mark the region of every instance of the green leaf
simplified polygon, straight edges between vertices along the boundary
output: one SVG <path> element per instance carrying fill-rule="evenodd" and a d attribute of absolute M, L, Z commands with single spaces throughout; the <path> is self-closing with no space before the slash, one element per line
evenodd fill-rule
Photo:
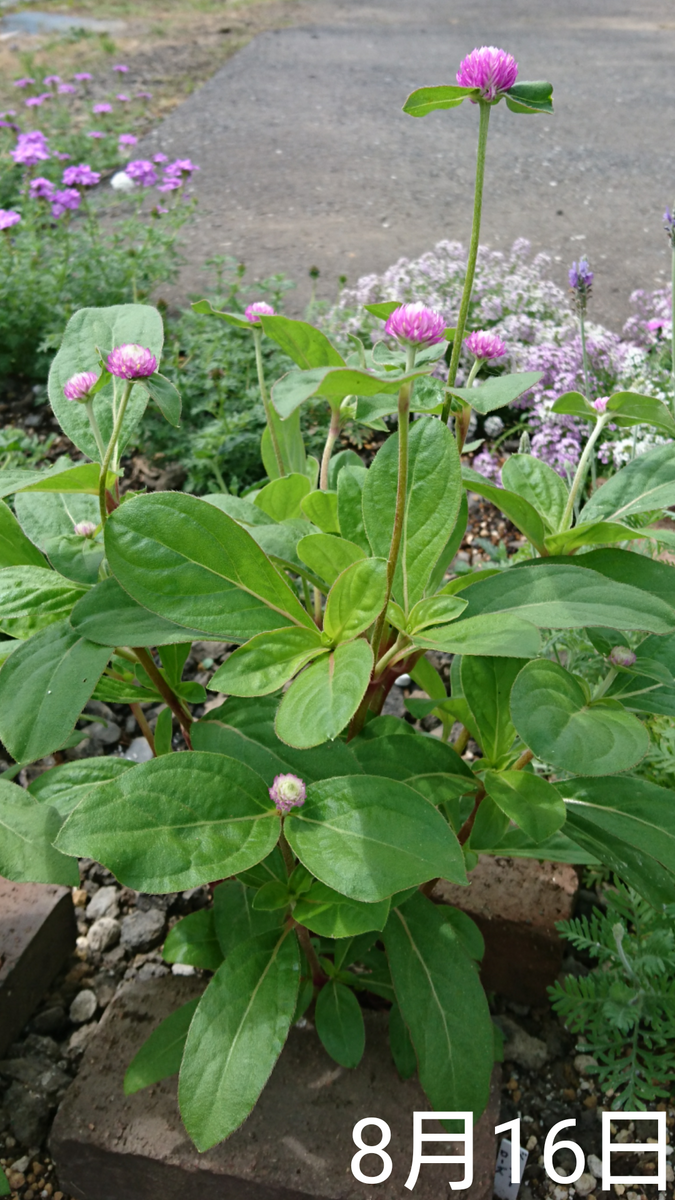
<path fill-rule="evenodd" d="M 467 403 L 476 411 L 484 415 L 510 404 L 532 388 L 543 376 L 543 372 L 524 372 L 513 374 L 490 377 L 478 387 L 464 388 L 453 387 L 448 389 L 451 394 L 458 397 Z"/>
<path fill-rule="evenodd" d="M 215 673 L 208 686 L 212 690 L 235 696 L 252 696 L 269 694 L 278 690 L 312 660 L 327 650 L 318 631 L 293 627 L 289 627 L 274 632 L 259 635 L 235 651 Z"/>
<path fill-rule="evenodd" d="M 301 508 L 303 515 L 326 534 L 340 534 L 340 528 L 338 518 L 338 497 L 336 492 L 315 490 L 307 495 L 302 501 Z"/>
<path fill-rule="evenodd" d="M 213 971 L 217 970 L 224 958 L 216 933 L 213 909 L 201 909 L 186 916 L 176 923 L 170 931 L 163 946 L 162 955 L 166 962 L 188 964 L 199 968 Z"/>
<path fill-rule="evenodd" d="M 570 391 L 559 397 L 551 407 L 551 411 L 568 415 L 573 415 L 594 422 L 598 419 L 598 412 L 590 405 L 582 394 L 576 391 Z"/>
<path fill-rule="evenodd" d="M 412 1077 L 417 1070 L 417 1060 L 408 1029 L 404 1022 L 398 1005 L 395 1001 L 389 1012 L 389 1042 L 393 1060 L 400 1077 L 404 1080 Z"/>
<path fill-rule="evenodd" d="M 379 318 L 386 321 L 393 311 L 401 306 L 400 301 L 387 301 L 378 303 L 364 305 L 364 310 Z"/>
<path fill-rule="evenodd" d="M 9 1196 L 11 1193 L 11 1189 L 8 1181 L 4 1171 L 0 1167 L 0 1195 L 4 1195 Z"/>
<path fill-rule="evenodd" d="M 521 658 L 485 657 L 467 655 L 462 657 L 460 672 L 462 689 L 479 733 L 479 740 L 486 760 L 497 767 L 506 763 L 516 737 L 516 732 L 511 718 L 510 697 L 514 681 L 525 663 Z"/>
<path fill-rule="evenodd" d="M 370 396 L 384 394 L 397 394 L 402 385 L 428 372 L 428 368 L 423 365 L 420 369 L 410 373 L 387 372 L 386 378 L 363 370 L 339 366 L 322 366 L 303 371 L 293 370 L 280 378 L 272 387 L 271 399 L 280 417 L 286 418 L 305 401 L 314 397 L 323 397 L 330 401 L 341 400 L 348 396 Z"/>
<path fill-rule="evenodd" d="M 467 764 L 450 746 L 433 737 L 416 734 L 412 731 L 410 736 L 405 737 L 405 742 L 401 742 L 400 737 L 387 735 L 371 738 L 361 735 L 349 744 L 355 758 L 360 762 L 367 774 L 410 782 L 410 786 L 416 786 L 412 779 L 420 776 L 435 775 L 457 779 L 463 782 L 464 789 L 475 790 L 476 778 Z M 366 726 L 365 733 L 370 729 L 373 722 Z"/>
<path fill-rule="evenodd" d="M 434 417 L 423 417 L 413 423 L 410 430 L 407 496 L 401 546 L 393 588 L 394 597 L 407 612 L 424 594 L 431 573 L 455 525 L 462 493 L 459 458 L 455 441 L 448 428 Z M 398 434 L 390 437 L 380 450 L 367 474 L 363 495 L 363 515 L 367 534 L 374 554 L 386 559 L 389 553 L 393 528 L 398 478 Z"/>
<path fill-rule="evenodd" d="M 336 491 L 338 478 L 341 471 L 347 467 L 352 466 L 358 469 L 363 469 L 364 465 L 363 461 L 357 453 L 350 449 L 339 451 L 332 456 L 329 461 L 328 472 L 328 488 Z"/>
<path fill-rule="evenodd" d="M 576 678 L 555 663 L 543 659 L 526 664 L 516 681 L 511 694 L 511 708 L 514 725 L 526 744 L 542 760 L 561 770 L 594 776 L 625 771 L 637 764 L 645 755 L 649 746 L 649 735 L 640 721 L 615 701 L 600 700 L 588 705 L 583 689 Z"/>
<path fill-rule="evenodd" d="M 473 1110 L 475 1120 L 487 1105 L 493 1061 L 493 1038 L 488 1005 L 475 968 L 453 929 L 434 904 L 420 893 L 392 912 L 384 934 L 384 939 L 397 1001 L 410 1034 L 418 1061 L 420 1081 L 433 1110 Z"/>
<path fill-rule="evenodd" d="M 280 909 L 288 909 L 291 902 L 291 895 L 288 883 L 284 883 L 275 880 L 263 884 L 254 897 L 252 903 L 254 911 L 274 912 Z"/>
<path fill-rule="evenodd" d="M 277 522 L 254 503 L 244 498 L 226 493 L 216 493 L 202 496 L 201 499 L 219 509 L 243 526 L 274 526 Z"/>
<path fill-rule="evenodd" d="M 18 567 L 7 567 L 0 570 L 0 629 L 14 637 L 25 638 L 67 616 L 75 603 L 83 594 L 83 589 L 77 587 L 54 571 L 41 566 L 24 566 Z"/>
<path fill-rule="evenodd" d="M 345 539 L 328 534 L 310 534 L 300 540 L 297 545 L 297 554 L 301 561 L 331 586 L 341 573 L 354 562 L 362 561 L 365 557 L 365 552 L 361 547 Z"/>
<path fill-rule="evenodd" d="M 481 962 L 485 953 L 485 942 L 479 928 L 471 917 L 461 910 L 448 905 L 441 905 L 439 910 L 444 919 L 451 924 L 460 942 L 471 959 L 477 962 Z"/>
<path fill-rule="evenodd" d="M 669 507 L 675 503 L 675 455 L 672 442 L 648 451 L 630 462 L 596 490 L 581 511 L 580 520 L 585 523 L 601 520 L 622 521 L 628 516 Z"/>
<path fill-rule="evenodd" d="M 144 1088 L 178 1073 L 180 1067 L 189 1027 L 199 1002 L 198 996 L 176 1010 L 155 1029 L 135 1056 L 126 1071 L 124 1079 L 124 1095 L 131 1095 Z"/>
<path fill-rule="evenodd" d="M 642 630 L 662 634 L 672 632 L 675 627 L 675 613 L 664 601 L 633 585 L 643 576 L 647 578 L 651 568 L 656 567 L 647 586 L 653 591 L 652 577 L 663 579 L 663 586 L 672 588 L 670 568 L 637 555 L 621 551 L 599 551 L 584 555 L 583 560 L 589 567 L 540 561 L 521 566 L 475 583 L 466 594 L 469 604 L 466 612 L 467 618 L 482 613 L 511 612 L 541 628 L 577 628 L 602 625 L 623 630 Z M 599 572 L 601 562 L 618 577 L 610 583 Z M 596 554 L 623 556 L 613 560 L 596 558 Z M 666 573 L 663 577 L 658 568 Z"/>
<path fill-rule="evenodd" d="M 675 436 L 675 421 L 668 407 L 663 402 L 652 397 L 629 391 L 624 391 L 613 394 L 608 400 L 607 411 L 616 414 L 617 424 L 631 426 L 637 424 L 650 424 L 666 433 L 671 437 Z"/>
<path fill-rule="evenodd" d="M 406 631 L 411 635 L 427 627 L 455 621 L 467 606 L 466 600 L 457 598 L 453 596 L 440 596 L 436 595 L 417 602 L 411 611 L 406 626 Z"/>
<path fill-rule="evenodd" d="M 343 938 L 356 936 L 373 930 L 380 931 L 384 928 L 389 914 L 389 900 L 384 900 L 378 903 L 365 903 L 351 899 L 320 882 L 314 881 L 310 889 L 301 896 L 295 905 L 293 912 L 294 919 L 322 937 Z"/>
<path fill-rule="evenodd" d="M 274 561 L 277 568 L 281 567 L 293 571 L 302 566 L 297 554 L 297 544 L 304 537 L 314 532 L 315 528 L 309 520 L 302 518 L 285 519 L 284 523 L 253 527 L 249 529 L 250 534 L 258 545 L 269 558 Z"/>
<path fill-rule="evenodd" d="M 204 299 L 191 304 L 193 311 L 199 314 L 217 316 L 234 327 L 246 329 L 252 332 L 251 322 L 242 315 L 214 309 L 213 306 L 209 300 Z"/>
<path fill-rule="evenodd" d="M 367 473 L 363 468 L 347 467 L 338 475 L 338 519 L 341 536 L 362 548 L 367 556 L 372 552 L 364 526 L 362 502 L 363 491 Z"/>
<path fill-rule="evenodd" d="M 509 827 L 510 821 L 506 813 L 495 803 L 491 797 L 486 795 L 480 803 L 470 834 L 469 845 L 471 851 L 477 854 L 491 851 L 493 847 L 501 845 Z"/>
<path fill-rule="evenodd" d="M 203 752 L 188 752 L 163 756 L 143 764 L 85 797 L 63 826 L 58 840 L 60 849 L 104 863 L 125 885 L 147 892 L 180 891 L 245 870 L 269 854 L 279 835 L 279 818 L 262 779 L 248 767 L 224 756 Z"/>
<path fill-rule="evenodd" d="M 97 463 L 87 463 L 65 468 L 59 464 L 51 471 L 40 472 L 31 484 L 23 487 L 19 493 L 32 495 L 40 493 L 53 494 L 81 494 L 98 495 L 100 473 L 100 469 Z M 108 488 L 112 488 L 117 477 L 114 472 L 108 471 L 106 483 Z"/>
<path fill-rule="evenodd" d="M 333 643 L 344 642 L 356 637 L 370 627 L 384 607 L 387 587 L 387 561 L 378 557 L 355 562 L 340 574 L 329 592 L 324 615 L 324 633 Z"/>
<path fill-rule="evenodd" d="M 520 496 L 536 509 L 549 531 L 556 532 L 560 527 L 567 502 L 568 490 L 560 475 L 546 463 L 530 454 L 518 454 L 509 456 L 502 469 L 502 478 L 505 488 Z"/>
<path fill-rule="evenodd" d="M 276 521 L 280 521 L 301 516 L 301 502 L 310 491 L 310 482 L 305 474 L 291 474 L 274 480 L 261 489 L 255 498 L 254 505 L 262 510 Z"/>
<path fill-rule="evenodd" d="M 144 380 L 144 384 L 150 396 L 154 401 L 164 417 L 172 426 L 176 427 L 180 426 L 181 408 L 181 396 L 177 389 L 166 377 L 157 372 Z"/>
<path fill-rule="evenodd" d="M 524 533 L 541 554 L 546 552 L 544 546 L 546 531 L 542 517 L 529 501 L 522 496 L 496 485 L 468 467 L 462 467 L 462 478 L 467 491 L 475 492 L 487 499 L 493 504 Z"/>
<path fill-rule="evenodd" d="M 483 777 L 486 791 L 498 807 L 512 820 L 536 843 L 543 842 L 559 830 L 565 822 L 566 816 L 565 806 L 559 791 L 544 779 L 525 771 L 508 770 L 503 772 L 487 771 Z"/>
<path fill-rule="evenodd" d="M 439 700 L 445 699 L 447 695 L 445 685 L 438 671 L 424 655 L 417 662 L 410 673 L 414 682 L 432 698 Z"/>
<path fill-rule="evenodd" d="M 423 117 L 434 111 L 454 108 L 461 104 L 466 97 L 476 97 L 479 93 L 479 88 L 467 88 L 454 85 L 420 88 L 411 93 L 402 110 L 409 115 L 416 117 Z"/>
<path fill-rule="evenodd" d="M 580 567 L 598 572 L 602 577 L 615 582 L 611 590 L 612 595 L 619 590 L 619 586 L 626 584 L 641 592 L 643 602 L 650 604 L 653 597 L 658 597 L 672 608 L 675 591 L 675 568 L 667 564 L 627 550 L 615 548 L 606 548 L 584 553 L 579 562 Z M 649 631 L 656 633 L 672 632 L 662 629 Z M 628 629 L 627 625 L 618 628 Z M 563 558 L 557 562 L 566 562 Z"/>
<path fill-rule="evenodd" d="M 329 982 L 321 990 L 317 998 L 315 1013 L 316 1031 L 325 1049 L 331 1058 L 345 1068 L 354 1068 L 359 1065 L 365 1049 L 365 1027 L 361 1008 L 352 990 L 339 982 Z"/>
<path fill-rule="evenodd" d="M 71 732 L 85 704 L 90 697 L 110 655 L 110 651 L 83 638 L 64 620 L 45 628 L 18 647 L 5 662 L 0 672 L 0 736 L 13 759 L 23 762 L 36 761 L 60 747 Z"/>
<path fill-rule="evenodd" d="M 50 805 L 64 820 L 87 793 L 101 784 L 117 778 L 133 767 L 132 763 L 125 759 L 111 756 L 104 756 L 63 763 L 45 771 L 34 779 L 27 790 L 41 803 Z"/>
<path fill-rule="evenodd" d="M 264 333 L 278 344 L 282 350 L 286 354 L 300 367 L 305 369 L 329 366 L 344 366 L 344 360 L 325 335 L 309 323 L 279 315 L 266 315 L 262 314 L 260 320 Z"/>
<path fill-rule="evenodd" d="M 370 776 L 348 776 L 310 784 L 303 808 L 292 811 L 285 823 L 286 836 L 297 857 L 319 880 L 343 894 L 370 903 L 386 899 L 396 892 L 438 876 L 457 882 L 465 882 L 463 856 L 455 836 L 437 810 L 409 786 L 398 781 Z"/>
<path fill-rule="evenodd" d="M 286 474 L 297 473 L 306 474 L 311 478 L 312 473 L 310 467 L 316 460 L 308 460 L 300 426 L 300 413 L 297 409 L 288 419 L 282 420 L 270 405 L 269 417 L 261 438 L 261 456 L 266 473 L 271 480 L 281 478 L 270 430 L 270 424 L 273 426 Z"/>
<path fill-rule="evenodd" d="M 416 646 L 440 651 L 444 653 L 489 656 L 493 655 L 520 658 L 534 657 L 540 652 L 541 639 L 535 624 L 514 613 L 486 613 L 467 617 L 451 624 L 427 629 L 423 634 L 415 634 L 414 641 Z"/>
<path fill-rule="evenodd" d="M 553 87 L 550 83 L 542 81 L 533 82 L 519 81 L 505 93 L 507 107 L 514 113 L 553 113 L 552 98 Z"/>
<path fill-rule="evenodd" d="M 22 529 L 38 549 L 47 553 L 64 538 L 72 537 L 75 523 L 89 520 L 96 526 L 100 520 L 97 496 L 85 494 L 70 495 L 27 491 L 16 494 L 14 508 Z M 91 543 L 92 539 L 75 536 L 78 542 Z"/>
<path fill-rule="evenodd" d="M 239 881 L 229 880 L 220 884 L 214 889 L 213 898 L 214 927 L 223 956 L 227 957 L 242 943 L 280 928 L 284 920 L 284 912 L 258 910 L 253 908 L 255 889 Z M 264 870 L 267 877 L 265 882 L 273 880 L 263 862 L 253 868 L 256 873 Z M 280 852 L 275 849 L 272 854 L 276 855 Z"/>
<path fill-rule="evenodd" d="M 295 679 L 283 697 L 276 716 L 275 727 L 278 737 L 289 745 L 301 749 L 316 746 L 327 740 L 336 738 L 355 713 L 366 691 L 373 665 L 372 649 L 364 639 L 344 643 L 314 663 Z"/>
<path fill-rule="evenodd" d="M 161 616 L 217 638 L 244 640 L 259 633 L 293 624 L 312 628 L 313 623 L 287 582 L 273 566 L 248 533 L 224 513 L 194 497 L 177 493 L 155 493 L 130 500 L 112 513 L 105 528 L 106 553 L 114 575 L 136 601 Z"/>
<path fill-rule="evenodd" d="M 0 779 L 0 874 L 11 881 L 59 884 L 76 887 L 79 883 L 79 871 L 76 861 L 54 849 L 52 844 L 59 830 L 62 820 L 55 808 L 46 803 L 41 803 L 16 784 Z"/>
<path fill-rule="evenodd" d="M 605 521 L 578 523 L 574 528 L 563 532 L 546 536 L 545 545 L 548 553 L 552 556 L 573 554 L 576 550 L 585 545 L 610 544 L 623 541 L 640 539 L 645 537 L 645 530 L 636 530 L 621 524 Z"/>
<path fill-rule="evenodd" d="M 173 721 L 173 715 L 171 709 L 167 707 L 160 711 L 156 719 L 154 734 L 154 750 L 157 757 L 168 754 L 172 751 Z"/>
<path fill-rule="evenodd" d="M 81 635 L 102 645 L 115 646 L 163 646 L 174 643 L 184 643 L 187 636 L 197 640 L 203 635 L 197 630 L 192 630 L 158 616 L 132 599 L 112 577 L 98 583 L 76 603 L 70 617 L 70 625 Z"/>
<path fill-rule="evenodd" d="M 8 567 L 26 565 L 41 567 L 45 567 L 45 561 L 42 555 L 36 547 L 25 535 L 8 505 L 0 500 L 0 567 Z"/>
<path fill-rule="evenodd" d="M 66 399 L 63 393 L 64 384 L 75 374 L 84 371 L 100 372 L 99 351 L 105 358 L 114 347 L 127 343 L 138 344 L 150 349 L 159 362 L 163 343 L 163 326 L 160 314 L 154 306 L 143 304 L 124 304 L 107 307 L 79 309 L 69 320 L 60 347 L 50 369 L 48 387 L 51 406 L 64 432 L 85 455 L 96 462 L 100 461 L 99 452 L 83 405 Z M 121 449 L 129 442 L 137 428 L 147 404 L 148 393 L 144 385 L 138 384 L 133 387 L 126 410 L 119 444 Z M 95 396 L 92 404 L 105 446 L 110 439 L 113 425 L 112 397 L 114 385 L 111 379 Z"/>
<path fill-rule="evenodd" d="M 203 1152 L 230 1135 L 245 1119 L 255 1104 L 281 1052 L 295 1011 L 300 975 L 300 966 L 296 939 L 285 932 L 280 936 L 268 933 L 235 949 L 221 966 L 201 999 L 189 1030 L 179 1081 L 179 1104 L 185 1127 L 198 1149 Z"/>
<path fill-rule="evenodd" d="M 454 528 L 440 554 L 430 574 L 426 590 L 428 595 L 434 594 L 443 582 L 446 571 L 454 559 L 461 545 L 468 524 L 468 504 L 466 492 L 462 491 L 458 516 Z"/>

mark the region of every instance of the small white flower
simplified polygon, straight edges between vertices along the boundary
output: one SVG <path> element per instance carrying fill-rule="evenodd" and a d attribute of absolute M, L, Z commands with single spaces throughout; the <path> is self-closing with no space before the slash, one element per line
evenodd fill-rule
<path fill-rule="evenodd" d="M 124 192 L 129 192 L 135 190 L 135 182 L 123 171 L 119 171 L 111 178 L 111 187 L 116 190 Z"/>

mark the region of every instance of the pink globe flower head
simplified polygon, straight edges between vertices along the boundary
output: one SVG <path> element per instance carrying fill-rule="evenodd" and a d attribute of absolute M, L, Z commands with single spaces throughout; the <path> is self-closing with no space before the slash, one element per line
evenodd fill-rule
<path fill-rule="evenodd" d="M 385 333 L 396 338 L 401 344 L 414 346 L 421 349 L 443 341 L 446 322 L 442 315 L 428 308 L 421 302 L 402 304 L 391 313 L 385 324 Z"/>
<path fill-rule="evenodd" d="M 598 397 L 596 400 L 592 402 L 592 406 L 597 412 L 601 414 L 606 412 L 609 397 Z"/>
<path fill-rule="evenodd" d="M 79 164 L 65 169 L 62 177 L 64 185 L 71 187 L 75 186 L 86 187 L 96 186 L 100 181 L 101 177 L 100 173 L 93 171 L 88 164 Z"/>
<path fill-rule="evenodd" d="M 127 65 L 121 64 L 113 65 L 112 70 L 120 74 L 124 74 L 128 73 L 129 69 Z"/>
<path fill-rule="evenodd" d="M 96 115 L 111 113 L 112 111 L 112 105 L 107 102 L 100 102 L 93 105 L 92 112 Z"/>
<path fill-rule="evenodd" d="M 457 83 L 463 87 L 478 88 L 480 92 L 480 99 L 491 103 L 496 101 L 515 84 L 518 74 L 518 65 L 512 55 L 501 49 L 491 46 L 485 46 L 475 49 L 462 61 L 456 76 Z"/>
<path fill-rule="evenodd" d="M 273 785 L 269 790 L 269 794 L 279 813 L 286 814 L 290 812 L 293 807 L 299 807 L 304 804 L 306 797 L 306 787 L 304 781 L 296 775 L 289 773 L 277 775 L 274 780 Z"/>
<path fill-rule="evenodd" d="M 259 301 L 249 304 L 245 311 L 245 317 L 251 324 L 259 326 L 260 322 L 257 318 L 262 315 L 276 315 L 273 307 L 266 302 L 262 301 Z"/>
<path fill-rule="evenodd" d="M 90 82 L 93 78 L 92 74 L 87 72 L 81 72 L 79 73 L 75 73 L 73 77 L 76 82 Z"/>
<path fill-rule="evenodd" d="M 18 80 L 14 81 L 13 87 L 14 86 L 22 89 L 35 84 L 35 80 L 29 77 L 25 77 Z"/>
<path fill-rule="evenodd" d="M 107 370 L 115 377 L 130 380 L 146 378 L 154 374 L 157 369 L 157 361 L 151 350 L 136 344 L 124 344 L 113 349 L 107 358 Z"/>
<path fill-rule="evenodd" d="M 610 662 L 614 666 L 631 668 L 636 662 L 636 654 L 628 647 L 622 645 L 618 645 L 612 648 L 608 657 Z"/>
<path fill-rule="evenodd" d="M 77 210 L 81 203 L 81 193 L 75 188 L 71 187 L 59 190 L 56 190 L 51 198 L 52 210 L 52 218 L 59 219 L 69 212 Z"/>
<path fill-rule="evenodd" d="M 98 380 L 98 377 L 95 372 L 87 371 L 77 373 L 68 380 L 64 386 L 64 395 L 67 400 L 81 402 L 86 402 L 89 398 L 89 393 Z"/>
<path fill-rule="evenodd" d="M 85 538 L 90 538 L 95 534 L 97 526 L 92 521 L 82 521 L 74 525 L 74 533 L 79 536 Z"/>
<path fill-rule="evenodd" d="M 154 166 L 150 160 L 135 160 L 128 163 L 125 169 L 125 173 L 137 184 L 142 187 L 149 187 L 154 186 L 157 182 L 157 173 Z"/>
<path fill-rule="evenodd" d="M 61 83 L 58 87 L 58 93 L 64 95 L 69 95 L 76 94 L 77 90 L 73 84 L 67 83 Z"/>
<path fill-rule="evenodd" d="M 465 340 L 465 347 L 478 359 L 486 360 L 504 356 L 507 351 L 506 346 L 499 336 L 493 333 L 482 331 L 474 331 Z"/>
<path fill-rule="evenodd" d="M 0 209 L 0 231 L 7 230 L 17 224 L 21 221 L 21 215 L 13 210 L 8 210 Z"/>
<path fill-rule="evenodd" d="M 42 199 L 51 200 L 54 194 L 55 186 L 51 181 L 44 177 L 38 177 L 30 182 L 30 197 L 33 199 Z"/>
<path fill-rule="evenodd" d="M 137 145 L 138 139 L 135 135 L 128 133 L 121 133 L 118 138 L 118 144 L 120 147 L 127 146 L 132 146 Z"/>

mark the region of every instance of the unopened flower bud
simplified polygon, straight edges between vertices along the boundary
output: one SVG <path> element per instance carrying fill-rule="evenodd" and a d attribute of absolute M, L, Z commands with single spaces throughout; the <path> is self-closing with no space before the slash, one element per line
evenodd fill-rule
<path fill-rule="evenodd" d="M 82 521 L 74 525 L 74 533 L 79 536 L 85 538 L 91 537 L 96 531 L 97 526 L 93 522 L 87 521 Z"/>
<path fill-rule="evenodd" d="M 276 776 L 273 785 L 269 790 L 269 794 L 277 809 L 282 814 L 287 814 L 294 807 L 298 807 L 304 804 L 306 796 L 306 786 L 302 779 L 290 773 Z"/>
<path fill-rule="evenodd" d="M 402 304 L 391 313 L 385 324 L 385 333 L 396 338 L 401 344 L 414 346 L 421 349 L 443 341 L 446 325 L 446 321 L 442 315 L 428 308 L 421 302 Z"/>
<path fill-rule="evenodd" d="M 600 397 L 592 402 L 592 406 L 597 412 L 601 414 L 606 412 L 609 397 Z"/>
<path fill-rule="evenodd" d="M 111 375 L 124 379 L 131 380 L 146 378 L 154 374 L 157 369 L 157 361 L 151 350 L 136 344 L 125 344 L 113 349 L 108 357 L 107 368 Z"/>
<path fill-rule="evenodd" d="M 620 667 L 632 667 L 636 661 L 636 656 L 634 652 L 624 645 L 619 645 L 612 648 L 609 655 L 609 661 L 613 666 Z"/>
<path fill-rule="evenodd" d="M 94 372 L 86 371 L 75 374 L 68 380 L 63 389 L 65 398 L 69 400 L 84 403 L 88 400 L 91 389 L 98 381 L 98 375 Z"/>

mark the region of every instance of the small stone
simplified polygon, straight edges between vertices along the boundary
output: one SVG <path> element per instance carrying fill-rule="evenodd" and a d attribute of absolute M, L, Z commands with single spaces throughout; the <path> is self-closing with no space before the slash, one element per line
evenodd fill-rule
<path fill-rule="evenodd" d="M 87 935 L 87 943 L 90 950 L 95 953 L 100 953 L 112 947 L 120 940 L 121 932 L 121 923 L 112 916 L 103 916 L 92 924 Z"/>
<path fill-rule="evenodd" d="M 70 1019 L 74 1024 L 79 1025 L 83 1024 L 91 1020 L 96 1013 L 97 1005 L 97 999 L 95 993 L 88 989 L 84 989 L 76 995 L 70 1007 L 69 1013 Z"/>
<path fill-rule="evenodd" d="M 526 1149 L 528 1153 L 535 1149 L 537 1142 L 537 1138 L 533 1133 L 529 1138 L 526 1144 Z"/>
<path fill-rule="evenodd" d="M 625 1185 L 618 1184 L 613 1185 L 615 1191 L 617 1195 L 622 1196 L 625 1192 Z"/>
<path fill-rule="evenodd" d="M 117 888 L 113 886 L 106 886 L 100 888 L 89 902 L 86 908 L 86 917 L 93 922 L 103 917 L 117 917 L 119 910 L 119 893 Z"/>
<path fill-rule="evenodd" d="M 24 1155 L 23 1157 L 10 1164 L 10 1170 L 20 1173 L 25 1173 L 30 1163 L 30 1159 L 28 1155 Z"/>
<path fill-rule="evenodd" d="M 568 1196 L 568 1189 L 557 1184 L 553 1189 L 552 1193 L 554 1200 L 567 1200 Z"/>
<path fill-rule="evenodd" d="M 147 951 L 158 945 L 163 937 L 165 926 L 165 915 L 156 908 L 152 908 L 145 912 L 137 911 L 123 918 L 121 932 L 121 943 L 130 950 L 137 952 Z"/>
<path fill-rule="evenodd" d="M 587 1158 L 587 1165 L 591 1174 L 597 1179 L 602 1179 L 602 1162 L 595 1154 L 589 1154 Z"/>
<path fill-rule="evenodd" d="M 137 737 L 132 740 L 123 757 L 126 759 L 139 764 L 150 760 L 153 756 L 152 752 L 148 743 L 144 737 Z"/>
<path fill-rule="evenodd" d="M 10 1186 L 13 1190 L 17 1190 L 24 1185 L 26 1181 L 24 1173 L 10 1171 L 8 1174 L 8 1181 Z"/>
<path fill-rule="evenodd" d="M 75 951 L 76 957 L 82 961 L 86 961 L 89 949 L 86 936 L 81 935 L 76 938 L 76 949 Z"/>
<path fill-rule="evenodd" d="M 550 1057 L 546 1044 L 541 1040 L 530 1035 L 511 1019 L 505 1016 L 499 1016 L 496 1021 L 505 1037 L 505 1041 L 503 1051 L 504 1061 L 514 1063 L 527 1069 L 536 1071 L 541 1070 Z"/>
<path fill-rule="evenodd" d="M 174 963 L 171 968 L 171 973 L 176 976 L 190 976 L 196 974 L 195 967 L 191 965 L 182 963 Z"/>
<path fill-rule="evenodd" d="M 139 982 L 143 982 L 155 978 L 160 978 L 170 973 L 169 967 L 163 964 L 154 962 L 147 962 L 138 969 L 136 977 Z"/>
<path fill-rule="evenodd" d="M 12 1132 L 19 1143 L 23 1145 L 33 1146 L 40 1145 L 48 1129 L 50 1116 L 50 1106 L 46 1099 L 19 1082 L 13 1082 L 7 1090 L 4 1100 L 10 1114 Z"/>
<path fill-rule="evenodd" d="M 68 1044 L 68 1055 L 74 1058 L 82 1052 L 90 1038 L 97 1028 L 97 1023 L 89 1023 L 80 1027 L 72 1034 Z"/>
<path fill-rule="evenodd" d="M 115 745 L 119 740 L 121 733 L 121 728 L 113 721 L 109 721 L 104 724 L 101 722 L 96 722 L 89 724 L 83 732 L 83 736 L 87 736 L 95 740 L 104 745 Z"/>
<path fill-rule="evenodd" d="M 583 1196 L 587 1196 L 591 1194 L 597 1185 L 597 1180 L 592 1174 L 584 1173 L 574 1182 L 574 1187 L 577 1194 Z"/>
<path fill-rule="evenodd" d="M 592 1075 L 594 1072 L 588 1068 L 597 1068 L 597 1061 L 593 1056 L 585 1054 L 577 1054 L 573 1061 L 574 1068 L 577 1073 L 582 1076 Z"/>
<path fill-rule="evenodd" d="M 32 1018 L 31 1026 L 35 1033 L 41 1035 L 58 1034 L 63 1030 L 66 1022 L 66 1017 L 64 1009 L 61 1005 L 54 1005 L 42 1011 Z"/>
<path fill-rule="evenodd" d="M 55 1095 L 70 1085 L 71 1081 L 71 1077 L 59 1067 L 53 1066 L 41 1076 L 38 1085 L 40 1090 L 47 1095 Z"/>
<path fill-rule="evenodd" d="M 72 889 L 72 895 L 73 905 L 76 907 L 85 907 L 87 903 L 88 897 L 87 891 L 83 888 L 76 887 Z"/>
<path fill-rule="evenodd" d="M 675 1173 L 673 1168 L 671 1164 L 667 1162 L 665 1172 L 665 1177 L 667 1182 L 671 1183 L 675 1182 Z"/>

